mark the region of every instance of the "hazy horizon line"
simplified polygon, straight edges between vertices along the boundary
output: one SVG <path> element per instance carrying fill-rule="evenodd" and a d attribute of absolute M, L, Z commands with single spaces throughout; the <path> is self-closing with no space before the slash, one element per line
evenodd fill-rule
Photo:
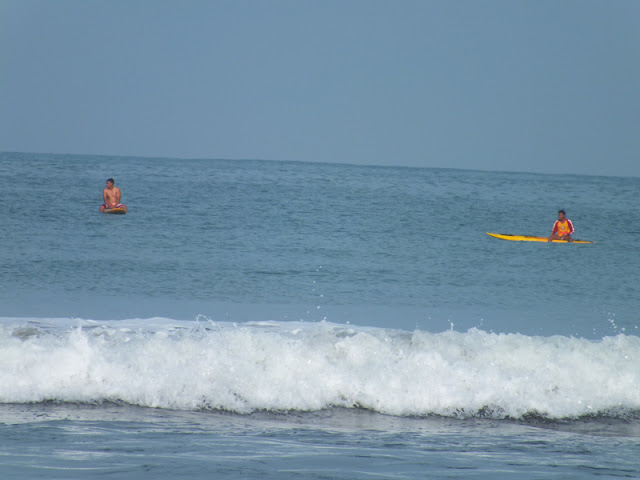
<path fill-rule="evenodd" d="M 356 163 L 340 161 L 318 161 L 302 160 L 255 158 L 251 158 L 199 157 L 183 156 L 178 157 L 164 156 L 111 154 L 97 153 L 45 152 L 4 150 L 0 150 L 0 154 L 39 155 L 54 155 L 65 156 L 119 158 L 123 159 L 130 158 L 191 161 L 223 161 L 256 162 L 293 163 L 327 165 L 339 165 L 359 167 L 389 168 L 455 170 L 460 171 L 474 171 L 488 173 L 509 173 L 552 176 L 557 175 L 565 176 L 566 175 L 582 177 L 633 178 L 640 178 L 640 176 L 631 175 L 630 176 L 561 172 L 535 171 L 525 170 L 501 170 L 477 168 L 403 165 Z"/>

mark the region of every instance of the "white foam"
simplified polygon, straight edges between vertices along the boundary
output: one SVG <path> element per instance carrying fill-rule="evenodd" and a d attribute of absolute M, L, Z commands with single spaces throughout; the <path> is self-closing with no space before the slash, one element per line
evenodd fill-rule
<path fill-rule="evenodd" d="M 249 324 L 174 321 L 163 319 L 99 322 L 89 320 L 37 319 L 0 319 L 0 403 L 22 403 L 47 401 L 78 402 L 121 401 L 136 405 L 180 409 L 218 408 L 242 413 L 258 410 L 316 410 L 331 406 L 358 406 L 393 415 L 474 415 L 481 411 L 500 417 L 518 417 L 533 412 L 556 419 L 608 412 L 640 411 L 640 337 L 620 334 L 597 341 L 564 337 L 533 337 L 516 334 L 494 334 L 472 329 L 465 333 L 450 331 L 435 334 L 421 331 L 411 332 L 347 326 L 328 323 L 264 322 Z"/>

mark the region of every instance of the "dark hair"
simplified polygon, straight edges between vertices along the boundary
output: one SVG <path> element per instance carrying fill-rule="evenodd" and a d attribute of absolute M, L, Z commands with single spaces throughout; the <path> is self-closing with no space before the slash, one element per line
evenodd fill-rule
<path fill-rule="evenodd" d="M 566 215 L 566 212 L 562 209 L 557 212 L 559 213 L 563 213 L 561 214 Z"/>
<path fill-rule="evenodd" d="M 110 178 L 106 180 L 108 181 L 106 182 L 112 182 L 110 183 L 115 184 L 114 180 L 112 179 L 114 178 Z"/>

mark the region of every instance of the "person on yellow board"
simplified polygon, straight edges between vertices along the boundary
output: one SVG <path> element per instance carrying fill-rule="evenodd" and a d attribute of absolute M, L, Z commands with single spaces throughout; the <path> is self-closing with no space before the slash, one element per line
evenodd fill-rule
<path fill-rule="evenodd" d="M 106 209 L 109 209 L 119 207 L 123 208 L 127 210 L 126 206 L 120 203 L 121 195 L 120 189 L 114 186 L 114 180 L 110 177 L 106 182 L 106 187 L 103 191 L 104 204 L 100 206 L 100 212 L 102 212 Z"/>
<path fill-rule="evenodd" d="M 570 235 L 574 233 L 574 228 L 572 222 L 566 216 L 566 212 L 563 210 L 559 210 L 558 215 L 558 220 L 554 223 L 551 235 L 549 237 L 548 241 L 550 242 L 555 239 L 559 239 L 566 240 L 569 242 L 573 242 L 573 238 Z"/>

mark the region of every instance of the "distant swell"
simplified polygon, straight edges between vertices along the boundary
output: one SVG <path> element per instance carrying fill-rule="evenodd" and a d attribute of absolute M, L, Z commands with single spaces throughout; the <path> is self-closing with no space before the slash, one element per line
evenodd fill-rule
<path fill-rule="evenodd" d="M 189 410 L 216 409 L 242 413 L 258 411 L 314 411 L 332 407 L 363 408 L 386 414 L 402 416 L 434 415 L 468 417 L 563 419 L 590 416 L 637 417 L 640 410 L 640 338 L 624 334 L 595 341 L 577 338 L 495 334 L 473 329 L 465 333 L 447 331 L 439 334 L 346 326 L 328 323 L 292 323 L 216 324 L 206 321 L 193 323 L 153 320 L 94 322 L 86 320 L 2 319 L 0 323 L 0 403 L 70 402 L 75 403 L 118 402 L 142 406 Z"/>

